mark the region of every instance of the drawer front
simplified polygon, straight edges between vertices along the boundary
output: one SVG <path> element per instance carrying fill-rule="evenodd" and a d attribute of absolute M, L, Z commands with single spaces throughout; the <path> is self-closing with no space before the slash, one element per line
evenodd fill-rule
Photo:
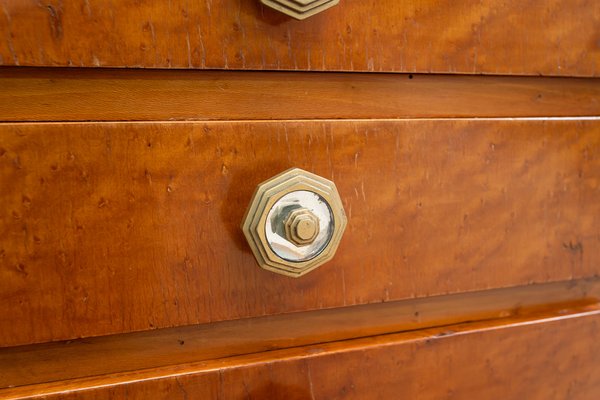
<path fill-rule="evenodd" d="M 593 119 L 538 119 L 337 121 L 84 123 L 0 124 L 0 254 L 1 315 L 0 346 L 6 346 L 300 311 L 597 276 L 600 272 L 600 121 Z M 348 217 L 348 225 L 335 259 L 300 279 L 292 279 L 259 269 L 239 227 L 256 184 L 291 166 L 306 169 L 336 182 Z"/>
<path fill-rule="evenodd" d="M 343 1 L 338 5 L 303 21 L 297 21 L 260 4 L 258 0 L 226 0 L 151 2 L 128 0 L 89 2 L 85 0 L 58 1 L 4 0 L 0 17 L 0 65 L 171 68 L 356 71 L 584 76 L 598 76 L 600 69 L 600 3 L 595 0 L 464 0 L 459 2 L 382 0 L 376 1 Z"/>

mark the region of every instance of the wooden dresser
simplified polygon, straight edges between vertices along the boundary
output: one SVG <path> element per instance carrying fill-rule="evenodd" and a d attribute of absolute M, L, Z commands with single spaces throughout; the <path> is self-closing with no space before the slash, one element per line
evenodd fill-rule
<path fill-rule="evenodd" d="M 600 2 L 596 0 L 340 0 L 265 0 L 197 0 L 143 1 L 129 0 L 0 0 L 0 399 L 600 399 Z M 260 268 L 240 226 L 258 184 L 294 166 L 334 182 L 348 223 L 332 260 L 296 279 Z M 298 13 L 297 20 L 272 8 Z"/>

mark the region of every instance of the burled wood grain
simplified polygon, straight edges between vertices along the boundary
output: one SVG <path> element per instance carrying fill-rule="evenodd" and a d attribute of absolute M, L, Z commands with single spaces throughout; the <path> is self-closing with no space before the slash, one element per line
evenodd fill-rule
<path fill-rule="evenodd" d="M 597 308 L 541 314 L 535 317 L 523 317 L 466 324 L 315 345 L 152 369 L 78 379 L 0 390 L 4 399 L 22 399 L 39 398 L 72 400 L 109 399 L 270 399 L 391 399 L 405 398 L 434 399 L 446 398 L 467 399 L 477 398 L 504 399 L 594 399 L 600 390 L 600 345 L 596 339 L 600 329 L 600 315 Z"/>
<path fill-rule="evenodd" d="M 2 0 L 0 17 L 0 61 L 1 65 L 173 68 L 289 70 L 362 71 L 583 76 L 598 76 L 600 68 L 600 3 L 595 0 L 470 0 L 456 1 L 426 0 L 344 1 L 337 6 L 304 21 L 295 21 L 259 4 L 259 0 L 225 0 L 150 2 L 127 0 L 90 2 L 83 0 Z"/>
<path fill-rule="evenodd" d="M 276 72 L 185 71 L 58 68 L 21 68 L 0 68 L 0 121 L 64 121 L 171 120 L 338 119 L 371 119 L 386 118 L 595 116 L 600 115 L 600 79 L 565 78 L 499 77 L 428 75 Z"/>
<path fill-rule="evenodd" d="M 595 276 L 600 272 L 600 122 L 596 120 L 505 120 L 309 121 L 176 123 L 96 123 L 0 124 L 0 326 L 0 345 L 5 346 L 300 311 Z M 334 180 L 340 192 L 350 222 L 334 260 L 300 279 L 291 279 L 258 269 L 238 227 L 256 184 L 293 165 Z"/>

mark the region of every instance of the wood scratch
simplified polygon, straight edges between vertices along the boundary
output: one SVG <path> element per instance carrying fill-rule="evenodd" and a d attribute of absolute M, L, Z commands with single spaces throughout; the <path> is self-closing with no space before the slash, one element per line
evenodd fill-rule
<path fill-rule="evenodd" d="M 311 370 L 309 362 L 307 360 L 306 364 L 307 368 L 307 375 L 309 383 L 309 385 L 311 400 L 315 400 L 314 387 L 313 383 Z"/>
<path fill-rule="evenodd" d="M 224 65 L 223 68 L 225 69 L 229 69 L 228 61 L 228 57 L 226 51 L 227 47 L 228 46 L 224 45 L 222 47 L 222 53 Z"/>
<path fill-rule="evenodd" d="M 284 133 L 287 150 L 287 158 L 289 163 L 292 164 L 291 156 L 291 152 L 292 152 L 288 136 L 287 124 L 284 124 Z"/>
<path fill-rule="evenodd" d="M 202 68 L 206 67 L 206 50 L 204 44 L 201 26 L 199 25 L 198 24 L 197 31 L 198 29 L 199 40 L 201 51 L 201 64 Z"/>
<path fill-rule="evenodd" d="M 343 305 L 345 306 L 347 305 L 346 296 L 346 291 L 345 274 L 343 266 L 341 270 L 342 278 L 342 287 L 343 301 Z"/>
<path fill-rule="evenodd" d="M 175 380 L 179 389 L 183 395 L 183 399 L 186 400 L 188 399 L 188 394 L 184 386 L 179 379 L 179 377 L 175 377 Z"/>
<path fill-rule="evenodd" d="M 245 68 L 246 66 L 244 47 L 246 46 L 246 30 L 242 22 L 241 16 L 242 2 L 241 0 L 239 2 L 238 10 L 236 18 L 237 20 L 236 22 L 240 30 L 242 38 L 242 44 L 239 51 L 239 56 L 242 62 L 242 67 Z"/>
<path fill-rule="evenodd" d="M 91 5 L 90 7 L 89 0 L 84 0 L 84 6 L 86 13 L 88 16 L 92 16 Z"/>
<path fill-rule="evenodd" d="M 364 186 L 364 181 L 361 181 L 361 191 L 363 200 L 366 202 L 366 196 Z"/>
<path fill-rule="evenodd" d="M 55 39 L 61 39 L 63 34 L 62 21 L 62 5 L 63 4 L 59 3 L 59 7 L 55 8 L 51 5 L 47 5 L 46 8 L 48 11 L 50 19 L 50 24 L 52 35 Z"/>
<path fill-rule="evenodd" d="M 293 51 L 291 40 L 291 32 L 289 26 L 288 26 L 286 31 L 286 35 L 288 52 L 288 56 L 291 62 L 292 61 L 294 60 Z M 295 69 L 297 69 L 297 66 L 295 66 Z"/>
<path fill-rule="evenodd" d="M 9 12 L 7 8 L 6 9 L 6 4 L 2 4 L 3 10 L 3 12 L 6 18 L 9 31 L 7 35 L 5 35 L 5 36 L 7 40 L 8 47 L 14 62 L 17 66 L 19 65 L 19 61 L 18 56 L 15 49 L 14 44 L 12 40 L 13 35 L 12 32 L 12 25 L 11 27 L 12 20 Z"/>
<path fill-rule="evenodd" d="M 155 65 L 159 64 L 158 63 L 158 55 L 157 46 L 156 35 L 154 25 L 152 21 L 150 21 L 152 20 L 148 21 L 148 25 L 150 28 L 150 30 L 152 38 L 152 44 L 154 49 L 155 61 Z"/>
<path fill-rule="evenodd" d="M 223 394 L 224 388 L 224 377 L 223 370 L 221 367 L 218 371 L 219 380 L 219 384 L 218 399 L 223 399 L 224 397 L 224 392 Z"/>
<path fill-rule="evenodd" d="M 187 49 L 188 63 L 188 67 L 192 67 L 192 57 L 191 53 L 190 36 L 186 26 L 186 39 Z"/>

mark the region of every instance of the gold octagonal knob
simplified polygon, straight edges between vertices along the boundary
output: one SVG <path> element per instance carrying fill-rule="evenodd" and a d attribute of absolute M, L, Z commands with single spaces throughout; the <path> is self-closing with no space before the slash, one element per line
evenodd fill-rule
<path fill-rule="evenodd" d="M 258 185 L 242 223 L 242 229 L 259 265 L 266 270 L 298 278 L 328 261 L 334 256 L 347 223 L 341 200 L 333 182 L 297 168 L 292 168 Z"/>
<path fill-rule="evenodd" d="M 301 20 L 325 10 L 339 3 L 339 0 L 261 0 L 261 3 L 296 19 Z"/>

